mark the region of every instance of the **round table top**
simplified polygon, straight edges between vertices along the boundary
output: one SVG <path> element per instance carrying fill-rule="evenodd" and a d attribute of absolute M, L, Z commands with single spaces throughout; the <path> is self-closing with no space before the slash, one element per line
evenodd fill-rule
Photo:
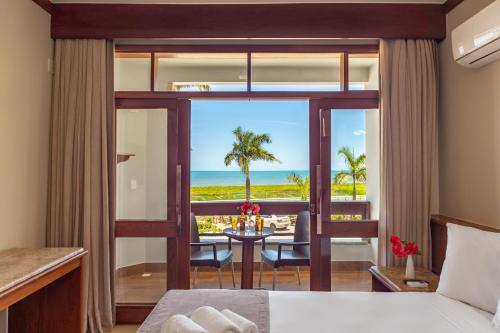
<path fill-rule="evenodd" d="M 223 233 L 227 236 L 234 239 L 242 241 L 243 240 L 259 240 L 267 237 L 272 235 L 274 233 L 274 229 L 270 228 L 265 228 L 260 232 L 256 232 L 254 228 L 248 228 L 244 231 L 241 231 L 239 228 L 233 231 L 231 228 L 227 228 L 223 230 Z"/>

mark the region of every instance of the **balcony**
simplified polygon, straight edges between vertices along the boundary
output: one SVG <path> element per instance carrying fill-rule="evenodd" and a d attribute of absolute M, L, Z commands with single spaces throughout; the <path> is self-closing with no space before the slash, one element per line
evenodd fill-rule
<path fill-rule="evenodd" d="M 377 222 L 368 220 L 370 216 L 370 201 L 334 201 L 331 206 L 332 218 L 350 218 L 334 221 L 328 224 L 328 230 L 339 233 L 339 237 L 331 238 L 331 282 L 334 290 L 346 290 L 369 291 L 371 287 L 371 279 L 367 269 L 375 262 L 376 252 L 376 234 Z M 167 258 L 165 238 L 137 237 L 119 237 L 117 241 L 117 262 L 116 281 L 117 303 L 154 303 L 166 292 L 166 262 Z M 293 222 L 298 212 L 308 209 L 308 203 L 301 201 L 264 201 L 259 203 L 263 212 L 289 217 L 293 224 L 286 229 L 277 230 L 275 235 L 266 240 L 266 248 L 276 248 L 278 241 L 292 237 L 294 228 Z M 209 219 L 219 221 L 214 223 L 215 228 L 222 229 L 225 221 L 230 222 L 230 215 L 235 215 L 237 202 L 226 201 L 222 202 L 192 202 L 191 209 L 199 222 Z M 276 290 L 309 290 L 310 274 L 308 267 L 300 267 L 301 285 L 298 284 L 296 267 L 285 267 L 278 270 L 277 277 Z M 199 268 L 197 275 L 196 288 L 219 288 L 218 275 L 214 268 Z M 239 288 L 241 267 L 241 244 L 233 240 L 232 247 L 234 255 L 236 288 Z M 206 232 L 201 235 L 203 241 L 215 241 L 218 248 L 227 248 L 227 238 L 219 232 Z M 255 245 L 254 258 L 254 287 L 258 287 L 261 243 Z M 223 288 L 232 288 L 231 270 L 229 265 L 222 269 L 222 280 Z M 272 269 L 264 265 L 262 288 L 271 289 L 272 281 Z M 117 221 L 117 229 L 118 235 L 132 225 L 134 221 Z M 193 270 L 191 270 L 191 287 L 193 276 Z"/>

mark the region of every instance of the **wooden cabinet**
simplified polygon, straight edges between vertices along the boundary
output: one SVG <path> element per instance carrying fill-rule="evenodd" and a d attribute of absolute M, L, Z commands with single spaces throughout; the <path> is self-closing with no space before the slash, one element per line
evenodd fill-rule
<path fill-rule="evenodd" d="M 79 248 L 44 248 L 42 249 L 11 249 L 0 251 L 0 310 L 7 310 L 9 332 L 24 333 L 47 332 L 55 333 L 72 332 L 82 332 L 82 278 L 82 261 L 87 252 Z"/>

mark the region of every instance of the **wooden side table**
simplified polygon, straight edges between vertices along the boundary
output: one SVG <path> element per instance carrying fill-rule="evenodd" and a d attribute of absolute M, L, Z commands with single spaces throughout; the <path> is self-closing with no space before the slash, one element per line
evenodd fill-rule
<path fill-rule="evenodd" d="M 424 288 L 414 287 L 409 287 L 404 283 L 405 275 L 405 267 L 386 267 L 372 266 L 369 270 L 372 276 L 372 291 L 379 292 L 435 292 L 439 282 L 439 276 L 438 276 L 430 271 L 422 268 L 416 268 L 416 279 L 424 280 L 429 282 L 429 286 Z"/>

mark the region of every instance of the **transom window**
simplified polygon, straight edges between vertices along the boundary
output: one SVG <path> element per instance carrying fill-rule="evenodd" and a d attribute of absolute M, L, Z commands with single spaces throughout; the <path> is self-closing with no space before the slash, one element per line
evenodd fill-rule
<path fill-rule="evenodd" d="M 117 51 L 115 55 L 115 91 L 143 91 L 200 93 L 215 92 L 332 92 L 346 91 L 378 90 L 379 83 L 378 66 L 379 58 L 377 52 L 366 53 L 334 52 L 222 52 L 215 53 L 205 52 L 133 52 Z"/>

